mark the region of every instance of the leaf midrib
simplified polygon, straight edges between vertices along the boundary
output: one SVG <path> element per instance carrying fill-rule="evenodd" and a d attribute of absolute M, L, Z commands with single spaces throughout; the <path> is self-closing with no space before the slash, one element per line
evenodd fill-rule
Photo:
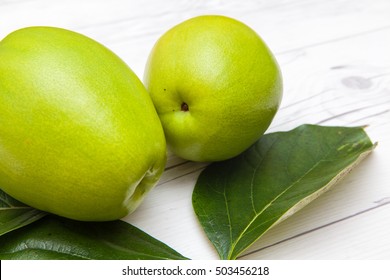
<path fill-rule="evenodd" d="M 90 258 L 84 255 L 79 255 L 81 254 L 63 252 L 59 251 L 36 247 L 29 245 L 26 244 L 27 247 L 24 248 L 19 250 L 9 251 L 5 252 L 1 252 L 0 254 L 9 254 L 9 255 L 22 252 L 25 251 L 31 250 L 47 252 L 55 253 L 67 256 L 72 256 L 87 260 L 94 260 L 94 258 Z M 138 252 L 138 251 L 120 248 L 120 251 L 127 252 L 133 254 L 137 256 L 146 256 L 155 259 L 165 260 L 168 259 L 163 257 L 149 254 L 141 253 Z M 106 242 L 104 243 L 109 243 L 110 247 L 113 247 L 111 242 Z M 120 247 L 116 245 L 115 247 Z"/>
<path fill-rule="evenodd" d="M 27 206 L 15 206 L 17 207 L 1 208 L 0 207 L 0 211 L 18 210 L 37 210 L 37 209 Z"/>
<path fill-rule="evenodd" d="M 330 151 L 319 160 L 307 171 L 294 182 L 291 184 L 279 194 L 269 203 L 259 212 L 255 214 L 255 215 L 250 221 L 248 224 L 242 231 L 234 243 L 231 242 L 232 245 L 230 251 L 229 249 L 228 259 L 231 259 L 232 256 L 235 248 L 238 243 L 253 223 L 270 207 L 285 193 L 292 188 L 311 172 L 322 162 L 327 158 L 332 151 L 331 149 Z M 266 154 L 269 152 L 276 142 L 278 142 L 280 138 L 279 138 L 271 145 Z M 343 138 L 339 140 L 338 144 L 343 141 L 347 137 L 345 134 Z M 253 188 L 253 183 L 251 186 L 251 191 Z M 230 225 L 230 230 L 232 230 L 231 223 Z M 255 176 L 255 172 L 254 172 L 252 176 Z M 266 231 L 261 234 L 263 234 L 268 230 L 268 228 Z M 253 177 L 251 181 L 253 182 Z M 258 168 L 257 166 L 256 169 Z"/>

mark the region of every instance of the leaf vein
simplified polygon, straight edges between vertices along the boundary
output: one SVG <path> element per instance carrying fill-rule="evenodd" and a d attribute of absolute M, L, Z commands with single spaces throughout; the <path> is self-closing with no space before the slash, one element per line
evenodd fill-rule
<path fill-rule="evenodd" d="M 259 212 L 250 220 L 248 224 L 242 231 L 232 246 L 230 252 L 230 257 L 236 246 L 241 239 L 248 231 L 248 230 L 257 219 L 269 208 L 284 194 L 292 188 L 297 184 L 306 176 L 311 172 L 322 162 L 327 158 L 332 151 L 330 148 L 329 151 L 310 168 L 301 176 L 287 187 L 279 194 L 273 199 Z M 277 139 L 270 147 L 267 151 L 267 153 L 270 151 L 273 146 L 279 139 Z M 348 136 L 344 135 L 339 141 L 339 143 L 343 141 Z M 301 134 L 304 132 L 302 131 L 299 133 Z"/>

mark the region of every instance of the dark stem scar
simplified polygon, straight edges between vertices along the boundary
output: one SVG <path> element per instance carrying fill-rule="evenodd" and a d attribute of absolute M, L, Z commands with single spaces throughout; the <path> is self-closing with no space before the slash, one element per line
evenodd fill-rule
<path fill-rule="evenodd" d="M 185 111 L 183 112 L 189 111 L 189 107 L 188 106 L 184 101 L 181 105 L 181 111 Z"/>

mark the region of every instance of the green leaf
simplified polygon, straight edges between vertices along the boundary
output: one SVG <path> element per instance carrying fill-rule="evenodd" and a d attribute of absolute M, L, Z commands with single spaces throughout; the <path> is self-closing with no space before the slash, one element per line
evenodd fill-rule
<path fill-rule="evenodd" d="M 132 259 L 151 259 L 155 260 L 168 259 L 187 259 L 163 243 L 157 240 L 135 227 L 125 222 L 119 220 L 110 222 L 82 222 L 70 220 L 54 216 L 48 216 L 25 227 L 0 237 L 0 259 L 85 259 L 104 259 L 106 260 L 117 259 L 127 260 Z"/>
<path fill-rule="evenodd" d="M 4 192 L 0 188 L 0 236 L 9 232 L 27 225 L 38 220 L 47 215 L 47 213 L 28 206 L 22 203 L 11 197 Z"/>
<path fill-rule="evenodd" d="M 234 259 L 273 226 L 290 216 L 326 191 L 345 175 L 369 153 L 375 147 L 362 128 L 326 127 L 311 125 L 304 125 L 288 132 L 279 132 L 265 135 L 249 149 L 239 156 L 230 160 L 211 164 L 200 174 L 193 193 L 193 206 L 196 214 L 207 235 L 217 250 L 221 259 Z"/>

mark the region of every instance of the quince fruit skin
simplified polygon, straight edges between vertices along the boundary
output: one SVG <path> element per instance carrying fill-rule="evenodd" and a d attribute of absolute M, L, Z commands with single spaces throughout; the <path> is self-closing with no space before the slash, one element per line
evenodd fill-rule
<path fill-rule="evenodd" d="M 105 221 L 119 219 L 134 211 L 158 180 L 166 164 L 166 144 L 162 127 L 151 100 L 142 83 L 127 65 L 115 54 L 97 42 L 76 32 L 54 27 L 27 27 L 11 33 L 0 42 L 0 188 L 22 202 L 38 209 L 76 220 L 91 221 Z"/>
<path fill-rule="evenodd" d="M 144 75 L 144 83 L 153 100 L 164 129 L 169 148 L 178 156 L 188 160 L 205 162 L 226 160 L 240 154 L 260 138 L 269 126 L 280 105 L 282 94 L 282 75 L 276 60 L 270 50 L 256 32 L 241 22 L 225 16 L 205 15 L 189 19 L 175 26 L 160 37 L 152 49 L 147 62 Z"/>

